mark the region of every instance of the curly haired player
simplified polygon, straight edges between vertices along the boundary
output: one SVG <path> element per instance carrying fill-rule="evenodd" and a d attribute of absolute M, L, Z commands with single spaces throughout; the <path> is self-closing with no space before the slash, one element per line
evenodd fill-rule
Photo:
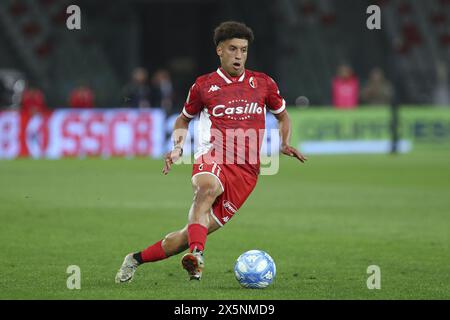
<path fill-rule="evenodd" d="M 180 230 L 169 233 L 161 240 L 139 252 L 127 254 L 116 276 L 116 282 L 121 283 L 131 281 L 139 265 L 164 259 L 190 249 L 182 258 L 182 265 L 191 279 L 201 280 L 204 263 L 203 255 L 207 235 L 217 230 L 230 220 L 243 204 L 256 185 L 260 167 L 259 155 L 265 124 L 265 114 L 267 110 L 274 114 L 278 121 L 281 140 L 281 152 L 302 162 L 308 159 L 289 144 L 291 129 L 291 122 L 285 107 L 285 100 L 280 96 L 277 84 L 266 74 L 245 69 L 249 45 L 254 39 L 252 30 L 242 23 L 228 21 L 221 24 L 214 30 L 214 41 L 221 66 L 214 72 L 198 77 L 190 90 L 182 111 L 176 120 L 172 136 L 174 144 L 172 151 L 165 155 L 163 173 L 168 175 L 172 165 L 181 157 L 189 123 L 194 117 L 199 117 L 199 147 L 194 156 L 195 160 L 191 179 L 194 192 L 194 198 L 189 212 L 187 225 Z"/>

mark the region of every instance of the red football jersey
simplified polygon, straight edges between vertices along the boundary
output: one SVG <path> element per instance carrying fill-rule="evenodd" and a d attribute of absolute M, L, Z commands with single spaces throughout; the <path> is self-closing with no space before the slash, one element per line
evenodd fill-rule
<path fill-rule="evenodd" d="M 280 96 L 278 87 L 274 80 L 263 73 L 247 70 L 239 77 L 231 78 L 220 68 L 214 72 L 198 77 L 190 90 L 182 112 L 187 118 L 193 118 L 199 114 L 199 130 L 198 134 L 199 146 L 195 154 L 195 160 L 202 155 L 210 155 L 212 160 L 220 164 L 230 164 L 237 165 L 255 174 L 259 174 L 260 160 L 260 151 L 264 136 L 266 108 L 275 115 L 285 111 L 285 100 Z"/>

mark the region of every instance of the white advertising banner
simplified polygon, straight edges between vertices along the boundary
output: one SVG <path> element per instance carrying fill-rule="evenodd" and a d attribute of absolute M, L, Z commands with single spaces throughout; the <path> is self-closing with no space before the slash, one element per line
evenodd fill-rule
<path fill-rule="evenodd" d="M 52 158 L 97 156 L 101 157 L 122 156 L 128 157 L 139 156 L 159 157 L 163 154 L 164 140 L 164 129 L 165 113 L 157 109 L 153 110 L 111 109 L 76 110 L 62 109 L 46 115 L 27 116 L 16 112 L 0 112 L 0 158 L 14 158 L 20 156 L 29 156 L 37 158 Z"/>

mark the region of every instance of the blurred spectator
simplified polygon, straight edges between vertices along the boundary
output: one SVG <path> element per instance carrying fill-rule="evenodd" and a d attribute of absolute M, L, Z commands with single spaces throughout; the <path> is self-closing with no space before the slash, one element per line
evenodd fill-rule
<path fill-rule="evenodd" d="M 43 93 L 40 89 L 31 87 L 24 90 L 22 97 L 21 111 L 30 115 L 31 116 L 35 114 L 41 114 L 45 113 L 49 111 L 45 101 L 45 97 Z"/>
<path fill-rule="evenodd" d="M 169 72 L 163 69 L 157 71 L 154 75 L 152 79 L 152 105 L 156 107 L 160 107 L 165 110 L 167 114 L 171 113 L 173 102 L 173 87 L 170 76 Z"/>
<path fill-rule="evenodd" d="M 132 79 L 129 84 L 125 86 L 124 91 L 125 102 L 127 107 L 138 108 L 147 108 L 151 107 L 151 92 L 150 87 L 148 81 L 148 74 L 147 70 L 141 67 L 137 67 L 139 68 L 134 69 L 132 75 Z"/>
<path fill-rule="evenodd" d="M 442 61 L 438 61 L 436 64 L 436 68 L 437 80 L 434 92 L 433 93 L 433 102 L 435 105 L 446 106 L 450 106 L 450 85 L 448 81 L 448 71 L 446 63 Z"/>
<path fill-rule="evenodd" d="M 7 108 L 10 103 L 9 98 L 9 91 L 4 83 L 0 79 L 0 109 Z"/>
<path fill-rule="evenodd" d="M 94 100 L 95 98 L 94 93 L 92 89 L 86 86 L 80 86 L 76 88 L 75 88 L 70 92 L 69 97 L 69 106 L 72 108 L 93 108 L 94 106 Z"/>
<path fill-rule="evenodd" d="M 357 78 L 354 74 L 350 66 L 345 64 L 341 64 L 338 68 L 336 77 L 332 80 L 332 94 L 333 104 L 336 108 L 347 109 L 355 108 L 358 104 L 359 90 L 359 82 Z"/>
<path fill-rule="evenodd" d="M 390 81 L 385 78 L 383 71 L 379 68 L 375 68 L 371 70 L 368 81 L 362 90 L 361 96 L 363 103 L 373 105 L 390 105 L 393 95 L 393 87 Z"/>
<path fill-rule="evenodd" d="M 0 69 L 0 108 L 13 109 L 19 109 L 21 105 L 21 101 L 23 92 L 25 88 L 25 76 L 20 71 L 12 69 Z"/>

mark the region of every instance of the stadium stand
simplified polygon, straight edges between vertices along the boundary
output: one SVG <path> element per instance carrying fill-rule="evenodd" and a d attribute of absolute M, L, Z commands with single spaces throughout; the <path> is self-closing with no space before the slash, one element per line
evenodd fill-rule
<path fill-rule="evenodd" d="M 99 101 L 105 101 L 109 92 L 117 92 L 120 87 L 116 74 L 107 57 L 100 46 L 95 41 L 85 41 L 91 35 L 83 28 L 67 36 L 69 31 L 65 26 L 67 16 L 66 9 L 70 2 L 65 0 L 6 0 L 0 2 L 0 18 L 4 30 L 8 37 L 9 41 L 22 62 L 29 79 L 39 83 L 40 87 L 54 98 L 49 101 L 63 104 L 71 90 L 87 78 L 92 80 L 94 88 L 99 92 Z"/>

